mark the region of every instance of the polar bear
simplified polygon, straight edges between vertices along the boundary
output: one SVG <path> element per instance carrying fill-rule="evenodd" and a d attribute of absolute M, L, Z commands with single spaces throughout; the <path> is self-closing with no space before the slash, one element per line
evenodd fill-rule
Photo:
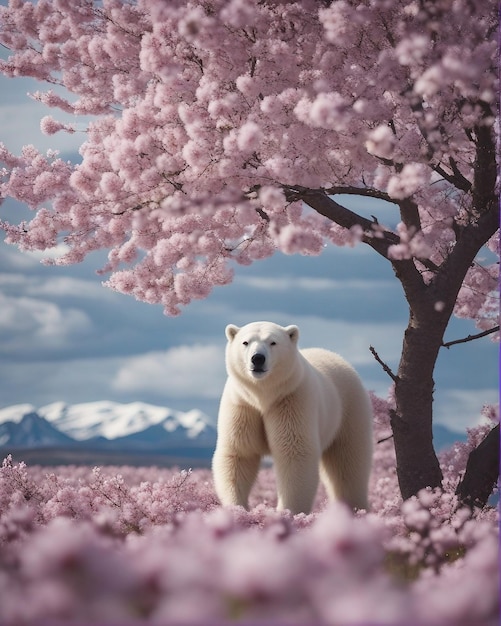
<path fill-rule="evenodd" d="M 248 497 L 263 455 L 272 454 L 277 479 L 278 509 L 288 509 L 293 513 L 309 513 L 312 507 L 320 475 L 331 499 L 340 500 L 357 509 L 368 509 L 368 483 L 372 462 L 372 411 L 369 397 L 354 369 L 338 354 L 319 348 L 298 350 L 299 328 L 294 325 L 283 327 L 271 322 L 259 321 L 240 328 L 231 324 L 226 327 L 226 365 L 228 376 L 222 395 L 218 419 L 218 435 L 212 466 L 215 489 L 222 504 L 248 506 Z"/>

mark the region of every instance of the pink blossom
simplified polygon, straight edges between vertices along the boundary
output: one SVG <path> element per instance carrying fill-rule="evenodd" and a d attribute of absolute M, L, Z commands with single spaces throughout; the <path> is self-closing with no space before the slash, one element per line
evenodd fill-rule
<path fill-rule="evenodd" d="M 108 195 L 115 195 L 121 191 L 122 185 L 120 178 L 113 172 L 104 172 L 101 178 L 100 186 L 104 193 Z"/>
<path fill-rule="evenodd" d="M 74 107 L 64 98 L 55 93 L 51 90 L 44 93 L 40 92 L 36 92 L 31 95 L 32 98 L 39 101 L 49 107 L 54 108 L 58 108 L 68 113 L 74 113 Z M 51 120 L 49 115 L 42 119 Z M 49 133 L 47 134 L 52 134 L 58 130 Z M 52 122 L 52 124 L 57 123 L 58 122 Z"/>
<path fill-rule="evenodd" d="M 402 65 L 406 65 L 410 66 L 421 63 L 426 55 L 429 53 L 431 46 L 430 40 L 427 34 L 421 33 L 416 33 L 411 35 L 406 39 L 402 40 L 398 45 L 396 49 L 396 53 L 399 61 Z"/>
<path fill-rule="evenodd" d="M 322 247 L 323 243 L 321 238 L 305 231 L 305 229 L 298 225 L 290 224 L 281 228 L 277 236 L 278 244 L 281 250 L 287 254 L 293 254 L 299 252 L 305 252 L 315 248 L 315 243 L 318 248 Z"/>
<path fill-rule="evenodd" d="M 301 99 L 294 110 L 300 121 L 326 129 L 340 130 L 344 130 L 348 123 L 348 118 L 345 113 L 348 108 L 348 104 L 344 97 L 338 93 L 320 93 L 312 103 L 305 99 Z"/>
<path fill-rule="evenodd" d="M 286 202 L 283 192 L 279 189 L 275 187 L 265 186 L 259 190 L 259 199 L 262 204 L 263 208 L 268 210 L 277 211 L 284 210 Z"/>
<path fill-rule="evenodd" d="M 416 163 L 405 165 L 400 173 L 391 177 L 387 186 L 388 193 L 392 198 L 399 199 L 403 199 L 411 196 L 429 182 L 430 173 L 428 169 L 423 165 Z"/>
<path fill-rule="evenodd" d="M 40 127 L 42 132 L 47 135 L 51 135 L 56 133 L 61 130 L 65 130 L 71 133 L 75 132 L 74 128 L 70 125 L 61 123 L 56 121 L 50 116 L 46 116 L 41 120 Z"/>
<path fill-rule="evenodd" d="M 431 254 L 431 250 L 427 243 L 425 238 L 422 232 L 417 232 L 412 228 L 408 229 L 402 222 L 397 225 L 397 231 L 400 237 L 400 243 L 390 246 L 388 252 L 391 258 L 396 259 L 403 259 L 415 257 L 418 258 L 426 258 Z"/>
<path fill-rule="evenodd" d="M 185 144 L 182 154 L 188 165 L 189 165 L 200 170 L 207 166 L 209 161 L 210 157 L 206 148 L 202 145 L 193 140 L 192 140 Z"/>
<path fill-rule="evenodd" d="M 369 138 L 366 143 L 366 145 L 368 152 L 375 155 L 389 160 L 392 157 L 395 144 L 395 137 L 390 128 L 385 125 L 381 125 L 369 134 Z"/>
<path fill-rule="evenodd" d="M 320 10 L 320 18 L 326 31 L 326 36 L 329 41 L 335 44 L 346 42 L 352 35 L 351 24 L 353 20 L 353 12 L 350 6 L 346 2 L 342 1 L 335 4 L 327 9 Z"/>
<path fill-rule="evenodd" d="M 249 25 L 254 17 L 254 13 L 251 7 L 245 0 L 232 0 L 226 3 L 226 5 L 221 12 L 221 18 L 236 28 L 242 28 Z"/>
<path fill-rule="evenodd" d="M 415 84 L 415 89 L 417 93 L 427 96 L 433 96 L 440 90 L 441 86 L 446 80 L 446 76 L 442 67 L 435 65 L 425 71 L 418 79 Z"/>
<path fill-rule="evenodd" d="M 247 122 L 240 128 L 237 141 L 239 149 L 245 152 L 252 152 L 258 149 L 262 139 L 262 133 L 258 125 L 253 122 Z"/>

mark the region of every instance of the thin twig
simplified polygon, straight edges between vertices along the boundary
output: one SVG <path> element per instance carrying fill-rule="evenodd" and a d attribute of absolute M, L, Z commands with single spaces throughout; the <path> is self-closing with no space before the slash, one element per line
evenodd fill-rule
<path fill-rule="evenodd" d="M 393 438 L 393 434 L 392 434 L 388 436 L 378 440 L 377 441 L 376 443 L 379 444 L 387 441 Z"/>
<path fill-rule="evenodd" d="M 465 338 L 455 340 L 443 343 L 442 342 L 442 347 L 448 348 L 454 345 L 464 343 L 478 339 L 498 331 L 500 330 L 500 326 L 498 325 L 490 329 L 482 332 L 475 335 L 469 335 Z"/>
<path fill-rule="evenodd" d="M 377 353 L 373 346 L 370 346 L 370 351 L 373 355 L 377 362 L 381 365 L 383 369 L 390 377 L 395 383 L 398 381 L 398 376 L 395 375 L 386 363 L 383 362 Z"/>

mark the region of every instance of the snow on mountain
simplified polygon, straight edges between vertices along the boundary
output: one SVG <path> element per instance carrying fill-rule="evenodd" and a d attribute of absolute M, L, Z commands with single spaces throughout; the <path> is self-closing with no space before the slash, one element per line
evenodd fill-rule
<path fill-rule="evenodd" d="M 22 418 L 29 413 L 36 412 L 36 408 L 31 404 L 17 404 L 1 409 L 0 410 L 0 424 L 7 422 L 12 422 L 17 423 L 21 422 Z"/>
<path fill-rule="evenodd" d="M 3 428 L 0 446 L 11 445 L 14 440 L 19 442 L 24 438 L 30 442 L 32 438 L 25 424 L 23 428 L 13 428 L 20 425 L 28 414 L 38 416 L 50 429 L 78 442 L 105 440 L 133 445 L 135 439 L 143 443 L 149 442 L 150 447 L 183 444 L 211 445 L 215 440 L 215 431 L 208 417 L 198 410 L 183 412 L 139 402 L 125 404 L 109 401 L 101 401 L 70 405 L 60 401 L 37 409 L 29 404 L 20 404 L 0 410 L 0 426 L 10 424 L 9 428 Z"/>
<path fill-rule="evenodd" d="M 38 409 L 38 413 L 60 431 L 79 441 L 100 437 L 113 440 L 141 432 L 160 423 L 168 433 L 174 433 L 180 431 L 189 439 L 195 440 L 208 430 L 213 430 L 209 423 L 209 419 L 201 412 L 197 410 L 183 412 L 139 402 L 125 404 L 109 401 L 94 402 L 70 405 L 61 402 L 57 402 Z"/>

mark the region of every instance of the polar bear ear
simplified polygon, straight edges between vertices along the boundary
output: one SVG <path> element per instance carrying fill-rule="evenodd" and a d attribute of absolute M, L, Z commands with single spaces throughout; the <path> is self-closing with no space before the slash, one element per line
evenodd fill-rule
<path fill-rule="evenodd" d="M 230 324 L 226 326 L 225 332 L 227 340 L 231 342 L 234 338 L 240 329 L 237 325 Z"/>
<path fill-rule="evenodd" d="M 285 328 L 285 330 L 291 339 L 293 343 L 297 343 L 299 336 L 299 329 L 298 327 L 294 325 L 290 325 Z"/>

